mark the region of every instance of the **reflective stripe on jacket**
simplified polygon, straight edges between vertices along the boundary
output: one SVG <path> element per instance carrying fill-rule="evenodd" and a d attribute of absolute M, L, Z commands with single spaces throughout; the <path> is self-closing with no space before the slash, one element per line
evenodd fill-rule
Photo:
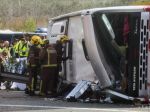
<path fill-rule="evenodd" d="M 56 67 L 57 65 L 57 55 L 56 50 L 51 46 L 49 45 L 45 47 L 41 50 L 40 54 L 40 58 L 41 66 L 44 67 Z"/>
<path fill-rule="evenodd" d="M 41 47 L 37 46 L 34 45 L 30 47 L 29 52 L 28 58 L 27 58 L 29 65 L 34 65 L 38 66 L 39 64 L 39 58 L 40 48 Z"/>
<path fill-rule="evenodd" d="M 27 43 L 23 44 L 19 52 L 19 54 L 22 58 L 22 56 L 27 57 L 29 52 L 29 48 Z"/>

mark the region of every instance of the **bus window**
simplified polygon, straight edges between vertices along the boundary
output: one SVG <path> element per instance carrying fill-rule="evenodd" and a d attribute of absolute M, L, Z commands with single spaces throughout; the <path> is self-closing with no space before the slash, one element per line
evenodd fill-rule
<path fill-rule="evenodd" d="M 121 75 L 128 75 L 127 70 L 126 66 L 125 64 L 127 59 L 129 61 L 131 58 L 132 57 L 130 52 L 133 52 L 133 48 L 136 56 L 137 53 L 136 53 L 139 49 L 137 42 L 135 42 L 140 39 L 136 36 L 141 34 L 135 34 L 141 31 L 138 30 L 140 22 L 140 17 L 141 13 L 139 12 L 112 12 L 104 13 L 100 12 L 96 12 L 92 15 L 94 28 L 97 44 L 102 50 L 102 54 L 99 50 L 99 53 L 100 57 L 104 57 L 104 60 L 101 61 L 104 63 L 108 63 L 104 65 L 105 69 L 110 69 L 111 71 L 111 73 L 107 73 L 115 76 L 115 80 L 121 80 L 123 76 Z M 136 40 L 134 43 L 133 40 L 134 39 Z M 130 49 L 127 48 L 130 46 Z M 132 41 L 133 43 L 131 44 Z"/>

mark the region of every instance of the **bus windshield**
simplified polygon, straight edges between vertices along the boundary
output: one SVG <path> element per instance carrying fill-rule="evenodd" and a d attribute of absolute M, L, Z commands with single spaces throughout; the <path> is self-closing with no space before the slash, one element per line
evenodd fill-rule
<path fill-rule="evenodd" d="M 92 16 L 92 17 L 96 39 L 99 54 L 102 59 L 103 64 L 105 68 L 108 72 L 109 71 L 111 72 L 107 74 L 113 74 L 113 78 L 116 80 L 121 80 L 123 76 L 124 75 L 128 75 L 127 70 L 128 70 L 126 61 L 128 60 L 129 62 L 129 57 L 131 57 L 127 54 L 130 52 L 129 46 L 131 46 L 130 42 L 132 42 L 133 41 L 131 37 L 136 37 L 137 33 L 135 36 L 135 32 L 139 26 L 140 22 L 140 13 L 138 12 L 133 12 L 135 13 L 129 12 L 121 12 L 123 13 L 117 12 L 109 12 L 105 13 L 99 12 L 95 12 Z M 137 44 L 136 41 L 135 44 Z M 137 46 L 136 46 L 137 48 L 139 47 Z"/>

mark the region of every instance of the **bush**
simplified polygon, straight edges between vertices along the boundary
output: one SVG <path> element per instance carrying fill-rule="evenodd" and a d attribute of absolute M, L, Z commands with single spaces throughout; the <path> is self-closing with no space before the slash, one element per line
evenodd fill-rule
<path fill-rule="evenodd" d="M 31 18 L 27 18 L 24 23 L 24 27 L 23 30 L 29 32 L 35 31 L 36 27 L 36 23 L 35 19 L 34 19 L 30 17 Z"/>
<path fill-rule="evenodd" d="M 38 26 L 47 26 L 48 20 L 50 18 L 52 18 L 56 16 L 68 13 L 75 11 L 97 7 L 111 6 L 124 5 L 144 4 L 144 2 L 142 1 L 147 1 L 146 5 L 150 1 L 148 0 L 0 0 L 0 29 L 9 29 L 19 31 L 34 31 L 37 25 Z"/>
<path fill-rule="evenodd" d="M 140 1 L 136 1 L 129 3 L 132 5 L 150 5 L 150 1 L 148 0 L 138 0 Z"/>

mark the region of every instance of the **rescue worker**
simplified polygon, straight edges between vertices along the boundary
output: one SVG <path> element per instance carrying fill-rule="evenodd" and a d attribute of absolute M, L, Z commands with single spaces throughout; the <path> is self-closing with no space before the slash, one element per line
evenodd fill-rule
<path fill-rule="evenodd" d="M 6 57 L 4 58 L 9 58 L 11 56 L 10 53 L 9 41 L 4 41 L 4 42 L 3 55 Z"/>
<path fill-rule="evenodd" d="M 49 40 L 44 39 L 46 40 L 44 40 L 44 45 L 42 49 L 41 50 L 40 55 L 41 71 L 41 75 L 40 90 L 40 95 L 44 95 L 48 96 L 46 95 L 54 96 L 56 94 L 57 82 L 58 75 L 57 68 L 57 60 L 56 58 L 57 54 L 55 48 L 51 45 L 49 44 Z"/>
<path fill-rule="evenodd" d="M 27 57 L 28 55 L 29 49 L 29 45 L 28 38 L 25 37 L 21 37 L 20 40 L 15 43 L 13 47 L 14 47 L 14 49 L 16 57 L 17 58 L 22 57 L 20 58 L 24 57 Z"/>
<path fill-rule="evenodd" d="M 64 80 L 66 79 L 66 75 L 65 68 L 64 69 L 63 75 L 62 73 L 63 69 L 62 66 L 65 66 L 65 61 L 69 60 L 67 59 L 72 59 L 72 48 L 73 42 L 72 40 L 67 37 L 69 36 L 64 35 L 62 36 L 61 36 L 59 40 L 56 41 L 55 48 L 57 52 L 57 63 L 58 67 L 57 65 L 57 70 L 59 78 L 57 86 L 57 94 L 62 94 L 62 89 L 63 91 L 62 87 L 63 81 Z"/>
<path fill-rule="evenodd" d="M 22 40 L 21 43 L 20 47 L 19 48 L 19 55 L 21 58 L 29 56 L 28 55 L 29 51 L 28 40 L 27 42 L 25 38 L 20 39 Z"/>
<path fill-rule="evenodd" d="M 3 58 L 3 62 L 1 63 L 5 63 L 6 59 L 8 61 L 11 56 L 10 53 L 10 45 L 9 41 L 4 41 L 3 45 L 4 45 L 2 54 Z M 1 84 L 1 89 L 6 89 L 10 86 L 10 82 L 8 81 L 3 81 L 5 82 Z M 4 71 L 4 67 L 1 68 L 2 72 Z"/>
<path fill-rule="evenodd" d="M 21 38 L 20 40 L 16 40 L 16 42 L 13 46 L 15 54 L 15 57 L 18 58 L 19 58 L 19 52 L 22 45 L 21 46 L 22 43 Z"/>
<path fill-rule="evenodd" d="M 16 38 L 12 44 L 11 51 L 10 49 L 11 56 L 15 58 L 18 57 L 17 46 L 19 40 L 17 39 Z"/>
<path fill-rule="evenodd" d="M 2 62 L 3 58 L 4 45 L 3 41 L 0 41 L 0 59 Z"/>
<path fill-rule="evenodd" d="M 4 52 L 3 51 L 3 46 L 4 48 L 3 41 L 0 41 L 0 53 Z"/>
<path fill-rule="evenodd" d="M 69 38 L 65 35 L 61 37 L 59 41 L 58 39 L 56 42 L 55 48 L 57 52 L 57 60 L 58 68 L 57 69 L 59 70 L 56 70 L 61 72 L 62 70 L 62 66 L 61 65 L 62 61 L 66 61 L 69 57 L 65 57 L 65 52 L 64 47 L 67 42 L 69 42 Z"/>
<path fill-rule="evenodd" d="M 38 73 L 40 68 L 39 61 L 39 56 L 40 50 L 41 50 L 39 45 L 40 43 L 40 37 L 35 35 L 31 37 L 31 45 L 29 50 L 29 54 L 27 58 L 28 66 L 29 76 L 29 80 L 28 89 L 26 89 L 26 93 L 29 92 L 29 95 L 34 95 L 34 92 L 36 88 L 37 80 Z"/>
<path fill-rule="evenodd" d="M 30 39 L 31 37 L 28 33 L 22 36 L 25 38 L 25 39 L 29 47 L 30 45 Z"/>
<path fill-rule="evenodd" d="M 1 71 L 0 72 L 3 72 L 4 70 L 3 65 L 2 67 L 3 55 L 3 50 L 4 44 L 3 46 L 3 41 L 0 41 L 0 69 Z"/>

